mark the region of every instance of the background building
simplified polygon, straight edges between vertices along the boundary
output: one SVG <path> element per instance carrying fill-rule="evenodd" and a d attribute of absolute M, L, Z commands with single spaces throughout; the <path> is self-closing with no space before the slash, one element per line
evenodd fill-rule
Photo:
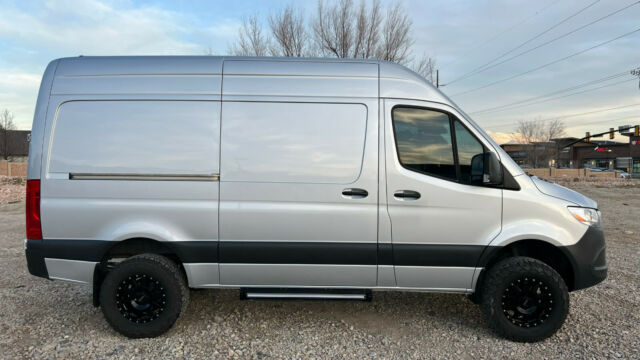
<path fill-rule="evenodd" d="M 27 161 L 29 148 L 30 131 L 20 130 L 7 130 L 5 134 L 4 130 L 0 135 L 0 160 L 7 160 L 17 162 Z"/>
<path fill-rule="evenodd" d="M 556 138 L 551 142 L 538 142 L 527 144 L 506 143 L 501 146 L 513 159 L 517 163 L 523 167 L 540 168 L 547 167 L 570 168 L 597 168 L 622 170 L 634 173 L 634 175 L 640 176 L 640 137 L 636 137 L 632 132 L 622 132 L 626 142 L 619 142 L 608 140 L 601 140 L 581 141 L 569 146 L 565 146 L 579 139 L 574 137 Z"/>

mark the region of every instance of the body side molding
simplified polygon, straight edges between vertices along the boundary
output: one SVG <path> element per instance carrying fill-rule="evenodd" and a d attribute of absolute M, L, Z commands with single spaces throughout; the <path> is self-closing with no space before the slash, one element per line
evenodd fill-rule
<path fill-rule="evenodd" d="M 122 180 L 145 181 L 219 181 L 220 177 L 219 174 L 144 174 L 122 173 L 69 173 L 69 180 Z"/>

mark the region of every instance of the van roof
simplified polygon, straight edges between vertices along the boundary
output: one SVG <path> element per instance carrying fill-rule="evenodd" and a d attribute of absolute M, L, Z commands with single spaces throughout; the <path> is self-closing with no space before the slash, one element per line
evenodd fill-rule
<path fill-rule="evenodd" d="M 408 72 L 412 71 L 402 66 L 388 61 L 373 59 L 338 58 L 302 57 L 270 57 L 264 56 L 258 57 L 244 56 L 124 56 L 81 56 L 75 57 L 59 58 L 59 72 L 61 66 L 69 70 L 74 69 L 73 73 L 77 75 L 89 75 L 99 72 L 103 74 L 148 74 L 152 73 L 179 74 L 206 74 L 210 75 L 221 74 L 223 61 L 279 62 L 285 67 L 290 68 L 291 62 L 318 63 L 347 64 L 359 63 L 364 64 L 382 64 L 404 68 Z"/>
<path fill-rule="evenodd" d="M 454 105 L 449 99 L 421 76 L 405 67 L 388 61 L 371 59 L 319 58 L 266 57 L 205 56 L 80 56 L 53 60 L 58 62 L 55 77 L 117 76 L 138 75 L 222 75 L 259 76 L 263 75 L 280 76 L 291 76 L 379 78 L 379 96 L 383 98 L 401 98 L 434 101 Z M 324 66 L 308 66 L 312 63 L 326 65 Z M 230 66 L 230 62 L 243 65 L 241 66 Z M 376 66 L 365 66 L 367 64 Z"/>

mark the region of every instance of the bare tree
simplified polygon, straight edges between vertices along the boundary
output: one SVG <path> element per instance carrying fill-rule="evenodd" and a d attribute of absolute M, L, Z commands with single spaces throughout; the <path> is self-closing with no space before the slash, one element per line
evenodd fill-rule
<path fill-rule="evenodd" d="M 291 5 L 286 7 L 279 13 L 272 13 L 269 18 L 269 23 L 272 35 L 275 40 L 271 45 L 270 49 L 270 53 L 275 56 L 301 57 L 307 53 L 308 46 L 306 42 L 306 35 L 307 31 L 304 22 L 304 17 L 301 11 L 294 9 Z"/>
<path fill-rule="evenodd" d="M 377 58 L 394 62 L 409 66 L 417 73 L 426 78 L 429 82 L 434 83 L 435 65 L 435 60 L 424 54 L 416 60 L 411 55 L 411 48 L 414 42 L 411 31 L 413 25 L 408 15 L 399 3 L 391 7 L 383 14 L 380 2 L 376 0 L 368 7 L 365 1 L 361 1 L 360 6 L 354 10 L 353 0 L 341 0 L 333 6 L 326 6 L 323 1 L 319 0 L 316 17 L 313 23 L 313 33 L 315 42 L 321 54 L 327 56 L 361 58 Z"/>
<path fill-rule="evenodd" d="M 522 149 L 525 153 L 528 165 L 538 168 L 538 148 L 536 145 L 542 135 L 542 122 L 535 120 L 519 120 L 514 138 L 517 143 L 522 144 Z"/>
<path fill-rule="evenodd" d="M 378 51 L 377 58 L 402 64 L 406 64 L 410 60 L 411 48 L 414 42 L 411 36 L 411 32 L 412 22 L 402 7 L 400 2 L 388 9 L 382 33 L 382 43 Z"/>
<path fill-rule="evenodd" d="M 323 0 L 318 0 L 316 20 L 312 24 L 316 43 L 321 53 L 326 56 L 334 56 L 340 58 L 352 57 L 351 50 L 354 46 L 353 4 L 353 0 L 343 0 L 331 7 L 326 7 Z"/>
<path fill-rule="evenodd" d="M 413 41 L 411 32 L 412 22 L 402 6 L 398 4 L 388 8 L 383 16 L 379 0 L 374 1 L 369 8 L 363 0 L 357 9 L 354 9 L 353 0 L 341 0 L 333 6 L 326 6 L 323 0 L 319 0 L 316 17 L 313 23 L 313 32 L 316 43 L 322 54 L 342 58 L 350 57 L 355 58 L 377 58 L 402 64 L 406 64 L 410 60 L 411 48 Z"/>
<path fill-rule="evenodd" d="M 371 4 L 371 8 L 367 8 L 365 1 L 361 1 L 357 14 L 357 18 L 355 26 L 355 38 L 354 47 L 351 55 L 356 58 L 369 58 L 374 57 L 379 43 L 379 36 L 380 26 L 382 19 L 381 9 L 379 0 L 374 0 Z"/>
<path fill-rule="evenodd" d="M 528 162 L 534 167 L 542 166 L 547 166 L 549 161 L 553 156 L 557 149 L 549 144 L 554 139 L 559 138 L 565 135 L 565 126 L 562 120 L 558 119 L 546 120 L 535 119 L 531 120 L 519 120 L 514 137 L 515 141 L 523 145 L 523 151 L 525 151 Z"/>
<path fill-rule="evenodd" d="M 424 77 L 425 79 L 431 83 L 435 83 L 435 79 L 434 79 L 436 71 L 436 63 L 433 58 L 429 57 L 425 54 L 424 54 L 415 61 L 412 65 L 413 70 L 417 73 Z"/>
<path fill-rule="evenodd" d="M 269 38 L 263 35 L 263 30 L 256 16 L 252 16 L 248 18 L 245 18 L 238 32 L 238 38 L 234 44 L 229 47 L 229 52 L 238 56 L 264 56 L 268 55 L 270 44 Z"/>
<path fill-rule="evenodd" d="M 16 128 L 14 121 L 14 116 L 8 109 L 4 109 L 0 114 L 0 151 L 3 159 L 7 160 L 11 154 L 11 150 L 10 143 L 11 138 L 10 132 Z"/>
<path fill-rule="evenodd" d="M 553 119 L 545 122 L 545 126 L 544 128 L 545 132 L 543 137 L 544 141 L 553 141 L 553 139 L 559 138 L 565 135 L 566 132 L 564 122 L 560 119 Z"/>
<path fill-rule="evenodd" d="M 379 0 L 367 1 L 361 0 L 358 6 L 354 5 L 354 0 L 337 0 L 328 6 L 324 0 L 318 0 L 316 14 L 306 23 L 303 13 L 291 5 L 268 16 L 269 30 L 265 35 L 256 16 L 244 20 L 235 44 L 230 47 L 230 52 L 235 55 L 264 55 L 268 53 L 275 56 L 305 56 L 318 54 L 323 56 L 343 58 L 377 58 L 409 66 L 429 81 L 434 83 L 435 61 L 425 54 L 415 59 L 412 54 L 414 41 L 412 31 L 413 24 L 407 12 L 399 3 L 383 9 Z"/>

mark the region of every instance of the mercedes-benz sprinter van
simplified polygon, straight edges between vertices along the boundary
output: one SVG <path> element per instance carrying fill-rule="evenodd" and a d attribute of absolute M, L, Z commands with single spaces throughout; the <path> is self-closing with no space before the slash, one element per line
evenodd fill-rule
<path fill-rule="evenodd" d="M 154 337 L 167 331 L 186 308 L 189 288 L 239 288 L 246 298 L 368 298 L 372 290 L 464 292 L 481 305 L 491 327 L 502 336 L 519 341 L 538 341 L 558 331 L 568 313 L 569 292 L 594 285 L 606 278 L 605 246 L 597 204 L 584 195 L 525 174 L 493 140 L 445 95 L 411 70 L 388 62 L 367 60 L 229 57 L 82 57 L 53 60 L 44 73 L 35 110 L 28 164 L 25 249 L 30 274 L 46 278 L 93 285 L 94 300 L 115 330 L 129 337 Z"/>

